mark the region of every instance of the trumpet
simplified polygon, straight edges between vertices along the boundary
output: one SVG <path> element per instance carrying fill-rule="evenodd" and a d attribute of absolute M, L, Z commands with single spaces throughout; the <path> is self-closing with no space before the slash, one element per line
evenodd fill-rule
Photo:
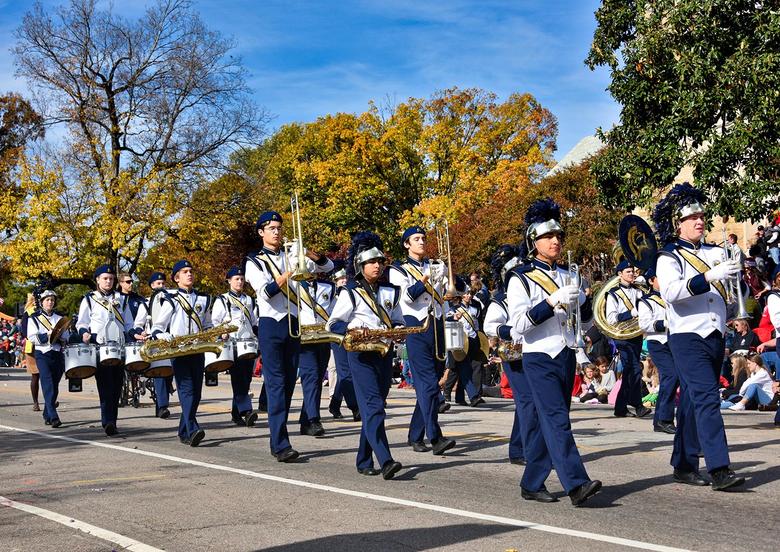
<path fill-rule="evenodd" d="M 566 324 L 567 330 L 565 337 L 567 347 L 573 349 L 584 348 L 585 344 L 582 336 L 581 317 L 581 310 L 578 296 L 573 302 L 568 305 L 568 316 Z M 581 284 L 579 266 L 572 261 L 572 250 L 567 251 L 568 261 L 568 273 L 565 279 L 565 284 L 570 285 L 575 284 L 579 290 Z M 573 333 L 573 339 L 570 337 Z"/>
<path fill-rule="evenodd" d="M 734 304 L 736 301 L 737 311 L 733 319 L 749 319 L 750 315 L 747 311 L 745 299 L 742 291 L 741 278 L 738 276 L 734 278 L 730 278 L 725 282 L 726 300 L 727 304 Z M 731 261 L 736 259 L 734 252 L 728 242 L 725 224 L 722 228 L 723 239 L 726 261 Z"/>

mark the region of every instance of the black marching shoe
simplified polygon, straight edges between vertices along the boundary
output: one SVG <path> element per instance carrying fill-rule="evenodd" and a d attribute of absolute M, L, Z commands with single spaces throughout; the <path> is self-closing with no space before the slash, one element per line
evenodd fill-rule
<path fill-rule="evenodd" d="M 413 451 L 418 453 L 427 452 L 430 450 L 423 441 L 407 441 L 407 444 L 411 447 Z"/>
<path fill-rule="evenodd" d="M 330 413 L 334 419 L 341 419 L 344 417 L 339 408 L 334 406 L 329 406 L 329 409 L 328 409 Z"/>
<path fill-rule="evenodd" d="M 526 500 L 530 500 L 545 503 L 551 503 L 556 502 L 559 500 L 554 496 L 543 486 L 539 491 L 533 492 L 521 487 L 521 497 Z"/>
<path fill-rule="evenodd" d="M 723 491 L 743 485 L 745 482 L 745 478 L 737 475 L 726 467 L 709 472 L 712 479 L 712 487 L 714 491 Z"/>
<path fill-rule="evenodd" d="M 440 437 L 436 443 L 432 443 L 433 451 L 433 455 L 441 455 L 448 450 L 454 447 L 457 443 L 453 440 L 445 437 Z"/>
<path fill-rule="evenodd" d="M 187 445 L 191 444 L 190 443 L 190 440 L 187 438 L 179 436 L 180 443 Z"/>
<path fill-rule="evenodd" d="M 512 464 L 517 465 L 526 465 L 526 461 L 524 458 L 520 457 L 515 457 L 517 458 L 509 458 L 509 462 Z"/>
<path fill-rule="evenodd" d="M 445 402 L 441 402 L 438 407 L 438 411 L 441 415 L 449 410 L 450 410 L 451 406 L 450 402 L 446 401 Z"/>
<path fill-rule="evenodd" d="M 402 469 L 402 463 L 392 460 L 388 460 L 383 466 L 381 470 L 382 476 L 385 480 L 389 480 L 393 478 L 396 473 Z"/>
<path fill-rule="evenodd" d="M 581 485 L 569 493 L 570 500 L 574 506 L 579 506 L 591 497 L 600 491 L 602 486 L 602 482 L 598 480 L 591 480 Z"/>
<path fill-rule="evenodd" d="M 315 421 L 307 425 L 302 425 L 300 431 L 301 434 L 310 436 L 319 437 L 324 435 L 325 431 L 323 427 L 320 422 Z"/>
<path fill-rule="evenodd" d="M 708 486 L 710 483 L 696 471 L 684 471 L 675 469 L 673 473 L 673 478 L 675 482 L 695 486 Z"/>
<path fill-rule="evenodd" d="M 113 436 L 119 433 L 114 422 L 110 422 L 108 423 L 107 423 L 104 429 L 106 435 L 109 436 Z"/>
<path fill-rule="evenodd" d="M 50 424 L 52 428 L 57 428 L 61 426 L 62 424 L 62 422 L 58 418 L 53 420 L 50 422 L 46 422 Z"/>
<path fill-rule="evenodd" d="M 366 468 L 358 468 L 358 473 L 362 475 L 370 476 L 374 476 L 378 475 L 383 472 L 379 469 L 373 467 L 370 467 Z"/>
<path fill-rule="evenodd" d="M 660 432 L 670 434 L 676 434 L 676 428 L 673 422 L 662 421 L 654 424 L 654 432 Z"/>
<path fill-rule="evenodd" d="M 639 406 L 641 407 L 636 408 L 636 412 L 635 416 L 639 418 L 643 418 L 651 414 L 652 414 L 653 410 L 644 406 Z"/>
<path fill-rule="evenodd" d="M 293 447 L 289 447 L 278 453 L 271 453 L 276 458 L 278 462 L 291 462 L 295 460 L 299 457 L 299 452 L 292 448 Z"/>
<path fill-rule="evenodd" d="M 475 407 L 486 402 L 485 401 L 482 397 L 477 397 L 470 401 L 469 406 L 474 407 Z"/>
<path fill-rule="evenodd" d="M 160 408 L 156 416 L 162 419 L 168 419 L 170 416 L 170 412 L 168 408 L 167 407 L 164 407 Z"/>
<path fill-rule="evenodd" d="M 353 419 L 353 421 L 358 422 L 360 422 L 362 418 L 361 417 L 360 411 L 357 409 L 356 409 L 352 411 Z"/>
<path fill-rule="evenodd" d="M 45 420 L 45 425 L 49 426 L 53 424 L 52 423 L 50 420 Z"/>
<path fill-rule="evenodd" d="M 189 438 L 189 446 L 193 447 L 197 447 L 202 440 L 205 436 L 205 430 L 199 429 Z"/>
<path fill-rule="evenodd" d="M 258 419 L 258 411 L 251 411 L 243 415 L 243 421 L 246 427 L 253 427 Z"/>

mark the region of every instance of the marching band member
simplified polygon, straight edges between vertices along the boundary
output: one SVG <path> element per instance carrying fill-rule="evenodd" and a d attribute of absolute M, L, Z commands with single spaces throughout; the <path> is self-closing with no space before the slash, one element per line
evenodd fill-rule
<path fill-rule="evenodd" d="M 109 265 L 103 264 L 95 270 L 94 275 L 97 285 L 97 290 L 86 294 L 80 304 L 76 327 L 84 343 L 103 344 L 115 342 L 123 345 L 125 334 L 131 330 L 133 321 L 128 304 L 127 297 L 114 290 L 115 272 Z M 124 378 L 124 366 L 104 366 L 99 357 L 95 376 L 100 400 L 101 422 L 106 434 L 112 436 L 118 433 L 117 429 L 118 405 Z"/>
<path fill-rule="evenodd" d="M 154 301 L 158 293 L 165 292 L 165 275 L 160 272 L 153 272 L 148 279 L 148 284 L 152 290 L 150 297 L 139 305 L 133 324 L 132 337 L 138 341 L 145 341 L 151 334 L 151 322 L 154 317 L 151 308 L 160 306 L 160 301 Z M 170 416 L 169 397 L 172 392 L 172 376 L 153 378 L 155 397 L 155 416 L 167 420 Z"/>
<path fill-rule="evenodd" d="M 659 389 L 653 423 L 654 431 L 674 434 L 676 430 L 674 425 L 676 392 L 679 385 L 679 379 L 672 355 L 667 342 L 668 338 L 666 332 L 666 305 L 659 292 L 659 285 L 654 266 L 646 271 L 644 275 L 648 283 L 652 286 L 650 291 L 641 298 L 637 306 L 639 323 L 640 328 L 644 331 L 647 342 L 648 351 L 653 362 L 657 366 L 659 374 Z"/>
<path fill-rule="evenodd" d="M 329 362 L 331 351 L 329 343 L 301 344 L 299 359 L 299 373 L 303 395 L 303 400 L 299 420 L 301 434 L 318 437 L 324 435 L 325 431 L 320 421 L 320 406 L 322 395 L 323 379 Z M 301 310 L 299 320 L 302 328 L 312 325 L 325 324 L 335 303 L 335 284 L 325 279 L 321 279 L 324 273 L 318 273 L 320 278 L 309 283 L 305 281 L 300 282 L 299 289 L 301 300 Z"/>
<path fill-rule="evenodd" d="M 426 332 L 409 336 L 406 341 L 409 357 L 413 359 L 416 402 L 408 433 L 408 444 L 417 452 L 427 451 L 424 441 L 426 433 L 432 445 L 434 455 L 440 455 L 455 446 L 455 441 L 443 436 L 438 421 L 439 406 L 443 399 L 438 382 L 444 370 L 443 362 L 438 359 L 444 355 L 443 308 L 445 290 L 447 285 L 446 277 L 431 280 L 431 262 L 425 257 L 426 243 L 425 229 L 413 225 L 402 234 L 402 245 L 407 251 L 408 256 L 405 262 L 392 264 L 388 274 L 389 282 L 401 288 L 401 306 L 406 326 L 423 326 L 426 318 L 430 318 Z M 436 342 L 439 346 L 436 351 Z"/>
<path fill-rule="evenodd" d="M 573 330 L 567 322 L 568 314 L 560 307 L 571 307 L 575 300 L 579 302 L 583 319 L 591 319 L 589 302 L 576 284 L 567 284 L 568 271 L 556 265 L 562 251 L 563 230 L 560 224 L 560 207 L 550 199 L 534 201 L 525 215 L 526 230 L 526 244 L 532 255 L 528 263 L 514 268 L 508 273 L 507 300 L 510 324 L 513 334 L 523 335 L 523 370 L 527 387 L 519 386 L 522 402 L 531 402 L 524 410 L 520 423 L 527 426 L 524 453 L 527 462 L 521 482 L 521 497 L 542 502 L 554 502 L 558 499 L 548 492 L 544 484 L 553 466 L 563 487 L 576 507 L 601 489 L 601 482 L 589 478 L 577 449 L 571 429 L 569 412 L 576 362 L 575 351 L 566 345 L 574 341 Z"/>
<path fill-rule="evenodd" d="M 229 336 L 238 339 L 245 339 L 253 337 L 257 332 L 257 322 L 254 299 L 244 293 L 244 271 L 235 265 L 227 271 L 226 278 L 230 288 L 228 292 L 217 297 L 212 308 L 212 324 L 217 325 L 227 323 L 237 325 L 238 329 Z M 231 412 L 232 419 L 236 424 L 250 427 L 254 426 L 258 416 L 257 412 L 253 410 L 249 391 L 253 375 L 255 357 L 246 359 L 237 359 L 235 363 L 230 369 L 230 376 L 233 393 Z"/>
<path fill-rule="evenodd" d="M 615 340 L 615 344 L 620 356 L 622 367 L 622 382 L 615 402 L 614 416 L 619 417 L 634 416 L 642 418 L 648 415 L 653 411 L 643 405 L 641 387 L 642 366 L 640 359 L 643 339 L 641 335 L 629 340 Z M 636 278 L 635 268 L 626 260 L 622 260 L 616 267 L 616 272 L 619 278 L 618 285 L 608 293 L 606 300 L 606 317 L 609 324 L 614 325 L 619 322 L 624 322 L 637 317 L 637 303 L 643 292 L 633 284 Z M 628 409 L 629 405 L 634 407 L 636 413 L 631 413 Z"/>
<path fill-rule="evenodd" d="M 259 312 L 258 329 L 259 346 L 263 364 L 263 376 L 267 397 L 268 419 L 270 434 L 270 444 L 272 455 L 280 462 L 292 462 L 300 454 L 291 446 L 286 426 L 292 397 L 296 381 L 299 360 L 300 340 L 290 335 L 291 331 L 297 334 L 299 327 L 297 303 L 298 283 L 290 279 L 293 268 L 282 247 L 283 241 L 282 217 L 278 212 L 268 211 L 261 214 L 255 227 L 263 243 L 263 249 L 246 257 L 246 279 L 256 292 Z M 326 257 L 306 251 L 308 271 L 313 272 L 330 272 L 333 263 Z M 288 307 L 291 313 L 288 319 Z"/>
<path fill-rule="evenodd" d="M 506 272 L 517 264 L 518 248 L 510 245 L 502 245 L 493 256 L 491 262 L 495 292 L 487 308 L 484 321 L 485 333 L 490 337 L 495 337 L 505 342 L 512 342 L 513 338 L 511 333 L 504 281 Z M 521 431 L 520 419 L 524 416 L 530 416 L 522 410 L 532 405 L 532 401 L 520 402 L 521 387 L 527 391 L 528 387 L 522 367 L 522 359 L 510 361 L 502 361 L 502 368 L 507 377 L 512 392 L 515 409 L 508 450 L 510 463 L 524 466 L 523 440 L 525 436 Z"/>
<path fill-rule="evenodd" d="M 194 334 L 211 328 L 211 296 L 197 292 L 194 288 L 194 273 L 192 264 L 187 260 L 180 260 L 173 265 L 171 277 L 178 289 L 156 294 L 153 301 L 160 304 L 151 306 L 152 318 L 151 338 L 169 341 L 176 337 Z M 196 448 L 205 436 L 204 430 L 200 428 L 196 416 L 201 397 L 204 375 L 204 352 L 171 358 L 179 401 L 182 409 L 179 423 L 178 434 L 180 442 Z"/>
<path fill-rule="evenodd" d="M 26 338 L 35 345 L 35 359 L 38 370 L 44 397 L 43 417 L 46 425 L 50 425 L 55 428 L 60 427 L 62 423 L 56 410 L 60 382 L 65 370 L 62 348 L 69 336 L 67 330 L 61 335 L 57 342 L 52 343 L 50 339 L 51 333 L 55 326 L 62 316 L 54 312 L 57 296 L 53 290 L 45 290 L 40 296 L 41 309 L 30 316 L 27 322 L 27 333 Z"/>
<path fill-rule="evenodd" d="M 335 387 L 332 393 L 329 407 L 329 411 L 336 420 L 343 417 L 340 410 L 342 399 L 352 412 L 354 421 L 361 421 L 359 409 L 355 395 L 354 386 L 349 367 L 346 350 L 338 344 L 332 342 L 331 347 L 336 369 Z M 337 296 L 343 291 L 347 282 L 347 273 L 344 267 L 344 261 L 338 260 L 333 262 L 336 269 L 332 277 L 335 283 Z"/>
<path fill-rule="evenodd" d="M 372 232 L 362 232 L 354 236 L 348 257 L 348 271 L 355 277 L 339 295 L 326 327 L 330 331 L 344 335 L 351 330 L 366 330 L 389 329 L 405 324 L 398 301 L 400 290 L 396 286 L 379 284 L 379 279 L 383 272 L 386 260 L 380 238 Z M 360 442 L 356 460 L 357 469 L 360 474 L 372 476 L 381 473 L 385 480 L 391 479 L 403 466 L 391 456 L 385 429 L 385 412 L 384 405 L 391 384 L 392 368 L 392 356 L 372 351 L 349 351 L 347 355 L 362 419 Z M 381 470 L 374 468 L 373 455 L 377 457 Z"/>
<path fill-rule="evenodd" d="M 469 399 L 469 406 L 474 407 L 485 402 L 482 396 L 481 369 L 484 361 L 478 334 L 480 317 L 482 309 L 477 307 L 472 300 L 471 289 L 467 287 L 463 281 L 458 278 L 457 290 L 464 292 L 462 296 L 454 298 L 448 302 L 450 309 L 446 316 L 447 319 L 459 322 L 463 327 L 468 344 L 468 349 L 463 359 L 459 361 L 453 358 L 455 368 L 447 379 L 444 390 L 445 399 L 450 396 L 455 382 L 459 382 L 458 389 L 456 393 L 456 403 L 459 399 L 465 403 L 466 393 Z"/>
<path fill-rule="evenodd" d="M 708 485 L 708 481 L 699 474 L 698 451 L 703 452 L 714 490 L 725 490 L 743 484 L 745 479 L 731 472 L 725 429 L 720 410 L 719 377 L 724 354 L 724 335 L 727 316 L 726 294 L 722 281 L 739 275 L 742 269 L 738 262 L 727 260 L 723 248 L 702 243 L 705 229 L 704 193 L 685 183 L 676 185 L 655 208 L 653 217 L 663 250 L 659 252 L 656 269 L 662 297 L 667 305 L 669 344 L 681 382 L 681 401 L 678 411 L 672 463 L 675 481 L 695 485 Z"/>

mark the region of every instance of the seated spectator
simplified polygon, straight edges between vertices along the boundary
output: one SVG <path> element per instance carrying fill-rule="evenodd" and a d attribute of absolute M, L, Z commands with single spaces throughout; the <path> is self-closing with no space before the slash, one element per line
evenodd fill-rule
<path fill-rule="evenodd" d="M 590 392 L 595 392 L 595 388 L 591 388 L 594 377 L 596 371 L 594 366 L 591 364 L 586 364 L 581 368 L 581 372 L 579 375 L 579 388 L 574 396 L 579 399 Z M 582 400 L 579 402 L 586 402 Z"/>
<path fill-rule="evenodd" d="M 597 393 L 601 394 L 604 393 L 608 395 L 612 390 L 616 382 L 616 376 L 609 366 L 609 358 L 602 356 L 596 359 L 596 368 L 598 369 L 600 376 L 599 384 L 596 389 Z"/>
<path fill-rule="evenodd" d="M 647 394 L 642 399 L 643 405 L 647 407 L 654 407 L 657 400 L 660 385 L 659 382 L 659 376 L 657 368 L 649 356 L 644 362 L 642 380 L 647 390 Z"/>
<path fill-rule="evenodd" d="M 765 368 L 760 355 L 756 354 L 747 359 L 747 364 L 751 374 L 744 383 L 740 389 L 739 394 L 742 398 L 727 408 L 730 410 L 739 411 L 745 410 L 749 401 L 754 400 L 760 405 L 767 405 L 771 403 L 774 395 L 773 386 L 773 380 Z"/>
<path fill-rule="evenodd" d="M 727 408 L 732 405 L 737 401 L 741 399 L 739 395 L 739 391 L 750 375 L 750 372 L 747 363 L 747 356 L 739 353 L 733 353 L 729 358 L 731 366 L 732 380 L 729 386 L 722 389 L 721 392 L 722 403 L 720 408 Z"/>
<path fill-rule="evenodd" d="M 733 321 L 734 329 L 734 334 L 731 343 L 730 352 L 732 353 L 741 352 L 746 355 L 749 352 L 754 352 L 760 343 L 758 336 L 749 328 L 748 321 L 743 319 L 737 319 Z"/>
<path fill-rule="evenodd" d="M 587 380 L 587 384 L 583 384 L 583 392 L 579 398 L 580 402 L 591 404 L 599 403 L 603 404 L 607 403 L 609 393 L 602 385 L 602 373 L 592 365 L 588 365 L 585 370 L 584 378 Z"/>

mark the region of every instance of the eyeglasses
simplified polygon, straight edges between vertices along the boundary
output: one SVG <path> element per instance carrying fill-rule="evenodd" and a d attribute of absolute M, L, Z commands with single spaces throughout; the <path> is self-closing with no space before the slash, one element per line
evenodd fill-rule
<path fill-rule="evenodd" d="M 282 230 L 282 226 L 280 225 L 278 226 L 267 226 L 262 230 L 266 231 L 266 230 L 270 232 L 281 232 Z"/>

